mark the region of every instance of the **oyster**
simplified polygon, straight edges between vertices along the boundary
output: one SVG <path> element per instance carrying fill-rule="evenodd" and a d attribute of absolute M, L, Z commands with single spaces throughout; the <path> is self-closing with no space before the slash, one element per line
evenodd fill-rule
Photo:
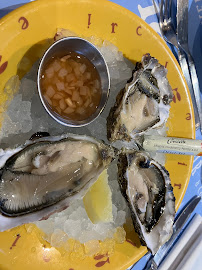
<path fill-rule="evenodd" d="M 149 155 L 144 152 L 137 151 L 120 155 L 118 163 L 119 183 L 121 191 L 127 202 L 131 211 L 134 227 L 140 238 L 142 245 L 146 245 L 154 255 L 162 245 L 171 238 L 175 212 L 175 199 L 172 191 L 173 189 L 170 182 L 169 174 L 165 168 L 149 157 Z"/>
<path fill-rule="evenodd" d="M 142 62 L 137 64 L 133 76 L 132 81 L 127 84 L 126 85 L 125 89 L 121 90 L 118 95 L 114 107 L 110 111 L 107 121 L 107 136 L 110 141 L 121 140 L 128 140 L 142 134 L 150 129 L 155 129 L 162 126 L 167 121 L 169 114 L 170 105 L 169 105 L 173 98 L 173 93 L 166 76 L 167 72 L 164 66 L 158 63 L 158 60 L 152 57 L 148 53 L 142 57 Z"/>
<path fill-rule="evenodd" d="M 73 136 L 52 137 L 42 138 L 28 144 L 24 147 L 18 148 L 16 153 L 7 159 L 0 171 L 0 212 L 5 216 L 13 217 L 7 219 L 11 220 L 9 227 L 17 226 L 14 216 L 18 223 L 29 222 L 43 218 L 53 212 L 68 206 L 70 202 L 75 198 L 82 198 L 85 194 L 90 186 L 96 181 L 99 175 L 110 163 L 114 157 L 114 152 L 112 148 L 99 141 L 87 136 L 71 135 Z M 2 215 L 0 218 L 0 231 L 4 225 Z M 11 156 L 11 150 L 7 151 Z M 30 213 L 34 214 L 30 217 Z"/>

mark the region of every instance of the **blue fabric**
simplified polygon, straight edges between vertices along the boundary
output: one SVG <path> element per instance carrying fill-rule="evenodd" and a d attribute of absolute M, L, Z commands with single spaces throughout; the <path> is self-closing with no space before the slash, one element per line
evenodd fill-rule
<path fill-rule="evenodd" d="M 199 79 L 200 88 L 202 92 L 202 39 L 202 10 L 201 1 L 195 1 L 189 0 L 189 42 L 190 50 L 194 59 Z M 128 9 L 133 12 L 147 22 L 151 26 L 157 30 L 158 24 L 157 17 L 150 7 L 152 6 L 152 0 L 111 0 L 111 1 L 124 7 Z M 202 178 L 202 157 L 195 157 L 192 172 L 187 190 L 179 209 L 178 213 L 194 195 L 202 195 L 202 184 L 201 186 Z M 19 7 L 21 5 L 32 1 L 34 0 L 0 0 L 0 18 L 7 14 L 12 10 Z M 131 269 L 134 270 L 139 270 L 143 269 L 150 255 L 148 253 L 134 265 Z M 196 208 L 194 212 L 191 217 L 196 213 L 202 215 L 202 200 Z M 199 130 L 196 133 L 196 139 L 202 140 L 202 135 Z M 159 3 L 159 0 L 155 0 L 155 2 Z M 173 4 L 176 5 L 176 0 Z"/>

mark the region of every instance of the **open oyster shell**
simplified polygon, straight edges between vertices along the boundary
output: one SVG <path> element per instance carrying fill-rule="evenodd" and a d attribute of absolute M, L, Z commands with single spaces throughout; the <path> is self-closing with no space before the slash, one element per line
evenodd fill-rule
<path fill-rule="evenodd" d="M 142 57 L 142 62 L 137 64 L 133 76 L 132 81 L 128 83 L 124 89 L 120 91 L 117 97 L 115 105 L 111 109 L 107 121 L 107 136 L 110 141 L 121 140 L 128 140 L 144 133 L 150 129 L 155 129 L 161 127 L 167 120 L 169 115 L 170 103 L 172 101 L 173 95 L 171 87 L 166 77 L 167 71 L 164 66 L 158 63 L 158 60 L 152 57 L 148 53 Z"/>
<path fill-rule="evenodd" d="M 21 216 L 17 219 L 21 224 L 25 222 L 29 222 L 43 218 L 53 212 L 68 206 L 75 198 L 82 198 L 90 187 L 97 179 L 102 172 L 110 163 L 114 157 L 114 152 L 112 148 L 93 138 L 87 136 L 71 135 L 73 136 L 50 137 L 39 139 L 33 143 L 29 143 L 25 146 L 13 151 L 15 154 L 4 160 L 4 164 L 0 171 L 0 212 L 5 216 L 9 216 L 15 226 L 20 225 L 15 223 L 15 217 Z M 3 226 L 2 217 L 0 217 L 0 231 Z M 8 150 L 8 154 L 11 155 L 12 151 Z M 30 217 L 23 218 L 24 214 Z M 29 213 L 33 213 L 32 217 Z"/>
<path fill-rule="evenodd" d="M 173 193 L 173 189 L 170 182 L 169 174 L 165 168 L 149 157 L 149 155 L 144 152 L 135 151 L 137 152 L 124 153 L 119 156 L 118 167 L 119 181 L 120 189 L 130 208 L 135 230 L 139 235 L 142 245 L 146 245 L 154 255 L 162 245 L 171 238 L 175 212 L 175 199 Z"/>

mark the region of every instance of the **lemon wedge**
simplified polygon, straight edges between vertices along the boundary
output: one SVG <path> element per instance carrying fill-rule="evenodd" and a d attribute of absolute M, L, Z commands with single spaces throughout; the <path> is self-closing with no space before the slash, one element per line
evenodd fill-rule
<path fill-rule="evenodd" d="M 94 223 L 105 222 L 109 222 L 113 221 L 112 208 L 112 194 L 110 188 L 108 184 L 108 177 L 107 170 L 104 170 L 97 180 L 90 189 L 87 193 L 83 199 L 84 205 L 89 218 Z"/>

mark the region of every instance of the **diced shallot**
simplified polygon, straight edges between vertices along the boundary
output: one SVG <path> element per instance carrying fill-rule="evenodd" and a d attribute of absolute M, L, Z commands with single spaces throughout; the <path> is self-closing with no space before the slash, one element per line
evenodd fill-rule
<path fill-rule="evenodd" d="M 72 98 L 73 101 L 78 101 L 80 96 L 77 90 L 75 91 L 73 91 Z"/>
<path fill-rule="evenodd" d="M 67 94 L 72 95 L 72 91 L 69 87 L 65 87 L 65 90 L 64 90 Z"/>
<path fill-rule="evenodd" d="M 74 112 L 75 111 L 74 108 L 68 107 L 64 110 L 64 113 L 69 114 Z"/>
<path fill-rule="evenodd" d="M 53 77 L 54 75 L 54 69 L 50 67 L 51 68 L 48 68 L 45 72 L 46 75 L 49 79 Z"/>
<path fill-rule="evenodd" d="M 58 100 L 62 99 L 63 97 L 63 96 L 57 93 L 53 96 L 53 99 Z"/>
<path fill-rule="evenodd" d="M 55 93 L 55 91 L 53 87 L 52 86 L 48 86 L 47 88 L 46 95 L 50 98 L 52 98 Z"/>
<path fill-rule="evenodd" d="M 74 74 L 71 73 L 66 76 L 66 81 L 69 82 L 74 81 L 76 79 Z"/>
<path fill-rule="evenodd" d="M 66 62 L 67 59 L 71 58 L 71 55 L 67 55 L 65 56 L 60 59 L 62 62 Z"/>
<path fill-rule="evenodd" d="M 88 87 L 87 92 L 88 97 L 91 97 L 91 92 L 89 88 Z"/>
<path fill-rule="evenodd" d="M 65 89 L 65 87 L 64 82 L 59 81 L 59 82 L 56 83 L 57 90 L 60 91 Z"/>
<path fill-rule="evenodd" d="M 90 72 L 86 72 L 85 75 L 85 77 L 88 81 L 91 77 L 91 73 Z"/>
<path fill-rule="evenodd" d="M 79 98 L 77 102 L 76 103 L 80 106 L 82 106 L 83 102 L 83 100 L 79 95 Z"/>
<path fill-rule="evenodd" d="M 62 78 L 64 78 L 67 74 L 67 70 L 63 68 L 58 72 L 58 76 Z"/>
<path fill-rule="evenodd" d="M 86 96 L 84 95 L 86 95 L 88 91 L 88 87 L 87 86 L 83 86 L 81 87 L 80 88 L 80 95 Z"/>
<path fill-rule="evenodd" d="M 66 65 L 66 69 L 68 73 L 71 73 L 72 71 L 72 67 L 70 65 Z"/>
<path fill-rule="evenodd" d="M 79 87 L 83 86 L 83 81 L 78 80 L 75 84 L 75 86 Z"/>
<path fill-rule="evenodd" d="M 61 109 L 61 110 L 65 110 L 66 108 L 67 107 L 65 102 L 64 99 L 62 99 L 59 101 L 59 105 Z"/>
<path fill-rule="evenodd" d="M 84 104 L 84 107 L 87 108 L 89 106 L 90 102 L 90 100 L 88 98 Z"/>
<path fill-rule="evenodd" d="M 77 107 L 75 105 L 70 98 L 66 98 L 68 99 L 65 99 L 65 101 L 69 107 L 73 108 Z"/>
<path fill-rule="evenodd" d="M 82 64 L 80 67 L 80 71 L 82 74 L 86 71 L 86 67 L 87 68 L 85 64 Z"/>
<path fill-rule="evenodd" d="M 52 104 L 52 102 L 50 98 L 45 94 L 44 96 L 47 101 L 51 106 Z"/>
<path fill-rule="evenodd" d="M 78 77 L 80 76 L 80 68 L 79 67 L 75 67 L 74 70 L 75 75 Z"/>
<path fill-rule="evenodd" d="M 60 107 L 58 106 L 57 105 L 56 110 L 57 110 L 60 115 L 62 111 Z"/>
<path fill-rule="evenodd" d="M 57 72 L 61 69 L 61 64 L 60 66 L 59 60 L 58 62 L 57 60 L 53 62 L 52 66 L 56 73 Z"/>
<path fill-rule="evenodd" d="M 52 102 L 52 106 L 57 107 L 59 103 L 58 104 L 58 100 L 53 99 Z"/>

